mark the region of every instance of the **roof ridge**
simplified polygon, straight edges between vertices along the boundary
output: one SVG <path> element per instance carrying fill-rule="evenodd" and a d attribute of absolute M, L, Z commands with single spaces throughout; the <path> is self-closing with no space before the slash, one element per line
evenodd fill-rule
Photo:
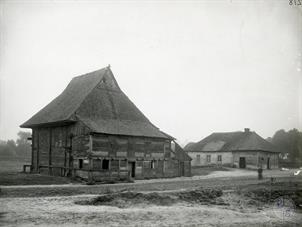
<path fill-rule="evenodd" d="M 101 71 L 106 70 L 108 70 L 108 66 L 97 70 L 96 70 L 83 74 L 73 77 L 72 76 L 72 81 L 74 79 L 78 79 L 78 78 L 86 76 L 90 76 L 90 74 L 94 74 Z"/>
<path fill-rule="evenodd" d="M 77 106 L 74 111 L 67 116 L 67 119 L 70 119 L 75 113 L 75 116 L 78 109 L 79 109 L 82 104 L 86 99 L 89 94 L 93 91 L 100 82 L 104 76 L 108 71 L 108 67 L 105 67 L 99 70 L 79 76 L 78 75 L 77 78 L 78 78 L 86 75 L 86 76 L 92 73 L 98 72 L 103 70 L 106 69 L 106 71 L 102 76 L 98 76 L 100 77 L 98 82 L 96 83 L 95 84 L 89 91 L 83 99 Z M 75 79 L 76 77 L 74 78 L 72 79 Z"/>
<path fill-rule="evenodd" d="M 73 78 L 63 92 L 37 113 L 21 126 L 30 128 L 34 125 L 43 127 L 48 123 L 52 122 L 71 121 L 75 122 L 79 121 L 96 133 L 100 133 L 116 135 L 141 136 L 146 137 L 153 137 L 165 139 L 171 139 L 152 123 L 132 101 L 120 88 L 110 67 L 107 67 Z"/>
<path fill-rule="evenodd" d="M 225 134 L 238 133 L 245 133 L 242 131 L 233 131 L 229 132 L 214 132 L 210 135 L 215 134 Z"/>

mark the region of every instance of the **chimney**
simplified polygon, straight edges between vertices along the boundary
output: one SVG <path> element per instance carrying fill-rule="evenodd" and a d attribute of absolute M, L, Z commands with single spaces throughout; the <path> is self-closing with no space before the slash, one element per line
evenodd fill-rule
<path fill-rule="evenodd" d="M 251 132 L 250 131 L 250 129 L 248 128 L 244 128 L 244 132 L 247 133 Z"/>

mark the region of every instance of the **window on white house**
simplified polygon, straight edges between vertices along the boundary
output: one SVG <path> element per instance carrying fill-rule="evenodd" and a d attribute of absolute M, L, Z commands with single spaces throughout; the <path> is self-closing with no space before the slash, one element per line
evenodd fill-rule
<path fill-rule="evenodd" d="M 211 155 L 207 155 L 206 158 L 206 160 L 207 162 L 211 162 Z"/>
<path fill-rule="evenodd" d="M 196 161 L 199 165 L 200 163 L 200 159 L 201 161 L 199 153 L 197 156 L 196 154 Z"/>
<path fill-rule="evenodd" d="M 217 157 L 217 161 L 221 162 L 222 160 L 222 155 L 218 155 Z"/>

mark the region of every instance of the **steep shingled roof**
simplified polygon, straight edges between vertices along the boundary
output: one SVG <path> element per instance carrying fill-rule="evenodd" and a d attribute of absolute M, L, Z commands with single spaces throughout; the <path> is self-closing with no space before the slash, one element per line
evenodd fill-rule
<path fill-rule="evenodd" d="M 183 149 L 187 151 L 197 151 L 195 152 L 202 151 L 206 152 L 225 151 L 247 151 L 245 150 L 252 151 L 260 151 L 258 150 L 265 151 L 276 152 L 275 147 L 270 143 L 258 135 L 257 133 L 248 131 L 249 132 L 242 132 L 238 131 L 238 132 L 214 133 L 200 141 L 196 143 L 191 143 Z"/>
<path fill-rule="evenodd" d="M 19 127 L 25 128 L 29 128 L 43 124 L 53 123 L 57 122 L 66 121 L 70 121 L 75 120 L 73 114 L 92 90 L 100 81 L 106 72 L 106 68 L 86 74 L 78 77 L 74 77 L 62 93 L 42 109 L 27 121 Z"/>
<path fill-rule="evenodd" d="M 71 122 L 80 120 L 94 132 L 99 133 L 137 136 L 154 137 L 172 139 L 154 126 L 120 89 L 116 81 L 110 68 L 106 68 L 73 78 L 64 91 L 55 99 L 22 125 L 20 127 L 29 128 L 38 127 L 52 123 Z"/>

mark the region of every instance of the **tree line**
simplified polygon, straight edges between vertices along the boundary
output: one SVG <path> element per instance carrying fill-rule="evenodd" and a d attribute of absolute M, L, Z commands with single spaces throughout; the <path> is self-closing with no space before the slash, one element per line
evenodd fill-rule
<path fill-rule="evenodd" d="M 288 131 L 281 129 L 276 132 L 272 137 L 266 139 L 273 144 L 277 150 L 281 152 L 280 155 L 280 166 L 295 167 L 302 167 L 302 133 L 296 129 L 292 129 Z M 27 139 L 31 137 L 31 132 L 19 131 L 17 140 L 8 140 L 6 141 L 0 140 L 0 156 L 3 157 L 27 157 L 27 158 L 31 157 L 31 142 Z"/>
<path fill-rule="evenodd" d="M 273 137 L 267 139 L 275 146 L 275 148 L 280 152 L 280 166 L 289 167 L 301 167 L 302 165 L 302 132 L 301 132 L 296 129 L 292 129 L 288 131 L 281 129 L 276 132 Z"/>
<path fill-rule="evenodd" d="M 21 158 L 28 157 L 26 158 L 31 157 L 31 142 L 27 139 L 31 137 L 31 132 L 19 131 L 17 135 L 18 135 L 16 141 L 12 139 L 10 140 L 4 141 L 6 140 L 0 140 L 0 156 L 3 157 L 19 157 Z"/>

